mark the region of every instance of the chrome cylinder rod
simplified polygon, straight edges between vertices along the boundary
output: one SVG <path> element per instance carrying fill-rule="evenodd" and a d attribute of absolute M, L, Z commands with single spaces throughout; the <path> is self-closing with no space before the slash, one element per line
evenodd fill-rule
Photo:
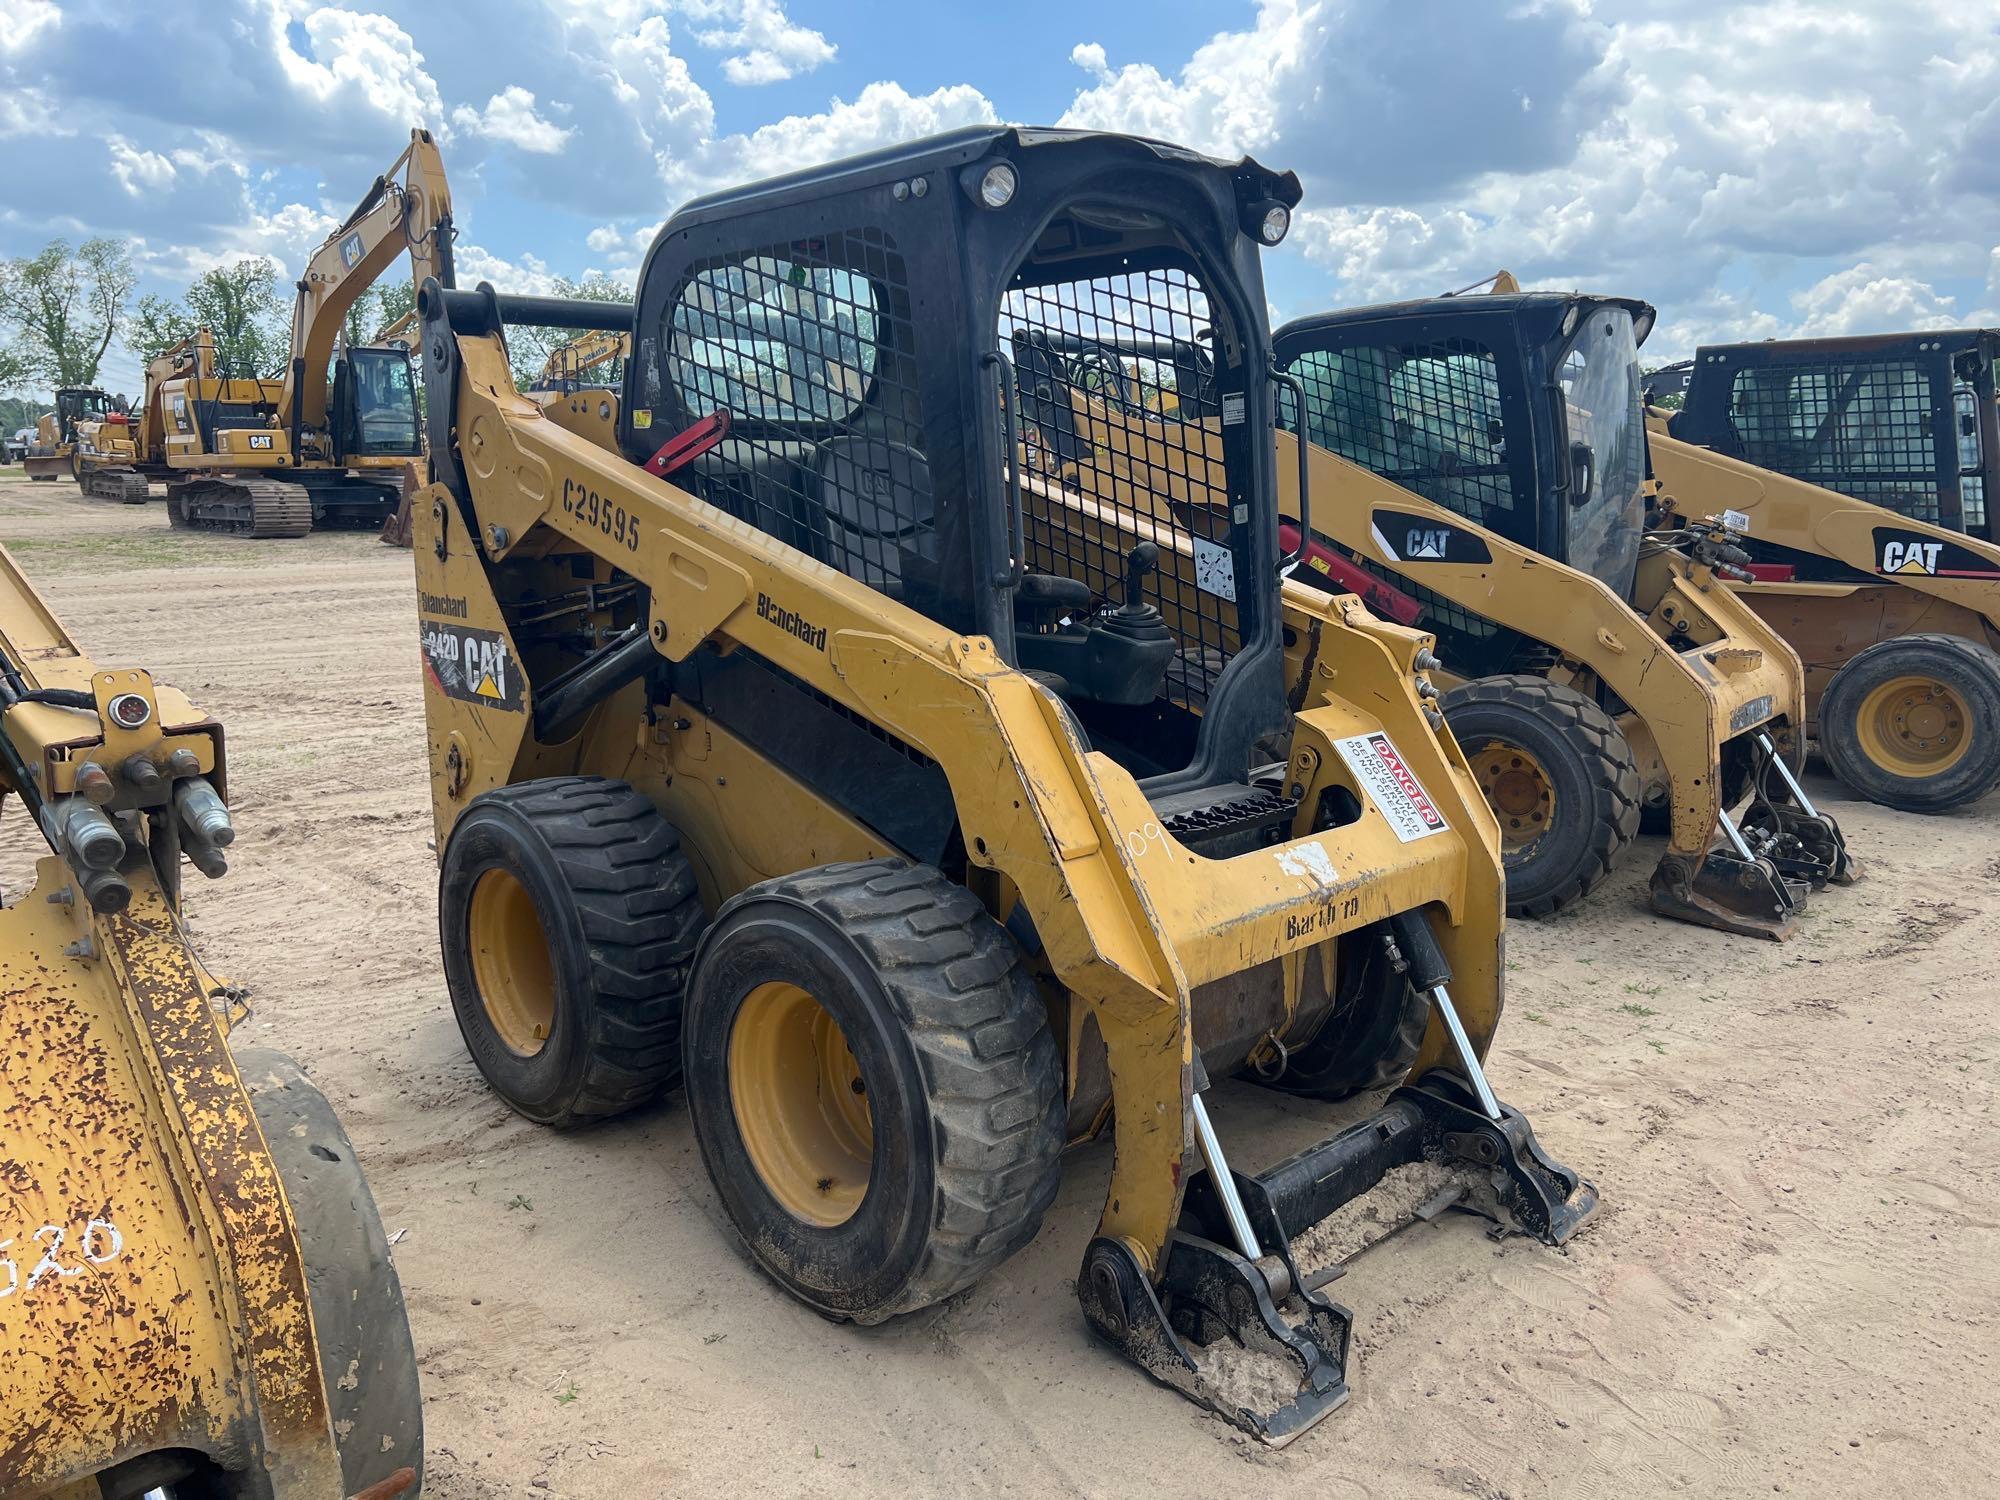
<path fill-rule="evenodd" d="M 1770 736 L 1766 733 L 1759 732 L 1757 743 L 1771 758 L 1774 765 L 1802 811 L 1809 817 L 1818 817 L 1817 810 L 1785 759 L 1778 753 Z"/>
<path fill-rule="evenodd" d="M 1719 812 L 1719 821 L 1739 856 L 1746 861 L 1753 861 L 1757 858 L 1726 809 Z"/>
<path fill-rule="evenodd" d="M 1446 1025 L 1461 1063 L 1475 1091 L 1482 1111 L 1496 1124 L 1502 1121 L 1502 1111 L 1461 1022 L 1446 987 L 1438 984 L 1430 992 L 1430 998 Z"/>
<path fill-rule="evenodd" d="M 1254 1265 L 1262 1254 L 1200 1094 L 1196 1092 L 1190 1101 L 1198 1150 L 1222 1205 L 1239 1253 Z"/>

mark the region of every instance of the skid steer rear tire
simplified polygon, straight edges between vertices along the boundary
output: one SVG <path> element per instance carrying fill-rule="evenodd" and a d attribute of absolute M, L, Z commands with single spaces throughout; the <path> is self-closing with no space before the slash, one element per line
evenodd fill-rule
<path fill-rule="evenodd" d="M 1597 704 L 1572 689 L 1532 675 L 1503 675 L 1478 680 L 1447 691 L 1441 701 L 1448 724 L 1476 773 L 1493 758 L 1519 750 L 1525 774 L 1545 785 L 1553 800 L 1539 833 L 1533 821 L 1537 808 L 1493 806 L 1502 833 L 1509 916 L 1543 918 L 1575 905 L 1608 876 L 1639 831 L 1641 786 L 1635 758 L 1621 730 Z"/>
<path fill-rule="evenodd" d="M 1843 783 L 1871 801 L 1903 811 L 1933 813 L 1949 811 L 1985 796 L 2000 780 L 2000 655 L 1981 643 L 1954 635 L 1920 634 L 1887 639 L 1865 649 L 1836 673 L 1822 698 L 1818 715 L 1818 740 L 1828 764 Z M 1909 711 L 1913 699 L 1924 718 Z"/>
<path fill-rule="evenodd" d="M 1277 1090 L 1308 1098 L 1331 1101 L 1399 1083 L 1407 1074 L 1420 1049 L 1429 1024 L 1431 1004 L 1391 964 L 1377 928 L 1344 936 L 1338 952 L 1337 994 L 1333 1010 L 1309 1040 L 1289 1051 L 1284 1071 L 1267 1085 Z M 1260 1082 L 1253 1071 L 1244 1076 Z"/>
<path fill-rule="evenodd" d="M 350 1142 L 330 1104 L 290 1057 L 271 1049 L 238 1048 L 233 1055 L 280 1178 L 302 1255 L 325 1394 L 343 1474 L 342 1494 L 353 1495 L 409 1466 L 419 1475 L 408 1496 L 419 1493 L 423 1466 L 422 1407 L 419 1374 L 401 1288 L 380 1218 Z"/>
<path fill-rule="evenodd" d="M 870 1324 L 938 1302 L 976 1281 L 1030 1241 L 1057 1189 L 1065 1124 L 1059 1058 L 1043 1003 L 1010 937 L 971 894 L 931 867 L 887 859 L 820 867 L 752 886 L 724 906 L 701 946 L 688 992 L 683 1055 L 689 1109 L 705 1164 L 727 1211 L 757 1262 L 795 1296 L 830 1317 Z"/>
<path fill-rule="evenodd" d="M 623 781 L 575 775 L 535 780 L 498 789 L 476 798 L 452 829 L 440 866 L 439 923 L 447 981 L 459 1026 L 477 1066 L 508 1104 L 531 1120 L 557 1127 L 581 1125 L 627 1111 L 672 1087 L 679 1075 L 681 1007 L 688 969 L 704 922 L 694 874 L 675 831 L 644 796 Z"/>

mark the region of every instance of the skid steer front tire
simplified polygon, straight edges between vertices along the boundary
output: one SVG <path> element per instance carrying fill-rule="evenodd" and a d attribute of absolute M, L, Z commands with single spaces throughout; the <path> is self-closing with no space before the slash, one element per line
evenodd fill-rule
<path fill-rule="evenodd" d="M 1621 730 L 1597 704 L 1570 688 L 1532 675 L 1502 675 L 1470 682 L 1446 692 L 1441 701 L 1444 714 L 1500 824 L 1509 916 L 1544 917 L 1574 906 L 1607 877 L 1639 831 L 1641 786 L 1635 758 Z"/>
<path fill-rule="evenodd" d="M 1843 783 L 1871 801 L 1903 811 L 1929 813 L 1947 812 L 1983 797 L 2000 781 L 2000 655 L 1981 643 L 1954 635 L 1918 634 L 1883 640 L 1859 653 L 1836 673 L 1822 698 L 1818 715 L 1818 740 L 1828 764 Z"/>
<path fill-rule="evenodd" d="M 794 1295 L 830 1317 L 869 1324 L 935 1303 L 973 1283 L 1031 1240 L 1057 1187 L 1064 1120 L 1059 1058 L 1044 1006 L 1012 941 L 972 895 L 933 868 L 889 859 L 824 866 L 751 886 L 723 907 L 701 947 L 689 988 L 684 1031 L 684 1070 L 690 1113 L 706 1167 L 729 1215 L 757 1262 Z"/>
<path fill-rule="evenodd" d="M 644 796 L 623 781 L 576 775 L 535 780 L 496 789 L 476 799 L 453 827 L 440 865 L 439 923 L 446 975 L 456 1017 L 476 1065 L 507 1103 L 529 1119 L 559 1128 L 579 1125 L 627 1111 L 672 1087 L 679 1075 L 681 1008 L 687 973 L 704 921 L 694 874 L 675 831 Z"/>

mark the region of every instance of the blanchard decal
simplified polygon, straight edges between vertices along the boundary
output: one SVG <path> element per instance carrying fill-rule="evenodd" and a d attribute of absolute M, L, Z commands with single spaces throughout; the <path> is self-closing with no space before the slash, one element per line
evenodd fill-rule
<path fill-rule="evenodd" d="M 1472 531 L 1433 519 L 1379 508 L 1371 516 L 1371 529 L 1375 543 L 1388 560 L 1404 564 L 1417 563 L 1485 564 L 1491 562 L 1491 551 L 1484 539 Z"/>
<path fill-rule="evenodd" d="M 1770 718 L 1774 710 L 1774 698 L 1769 694 L 1742 704 L 1732 712 L 1730 726 L 1732 734 L 1739 733 Z"/>
<path fill-rule="evenodd" d="M 768 595 L 760 592 L 757 599 L 756 612 L 759 618 L 823 652 L 827 649 L 827 629 L 823 626 L 814 626 L 797 612 L 779 604 Z"/>
<path fill-rule="evenodd" d="M 505 638 L 497 632 L 472 627 L 425 623 L 421 633 L 426 672 L 445 695 L 491 708 L 519 711 L 523 708 L 522 675 Z"/>
<path fill-rule="evenodd" d="M 1956 578 L 2000 579 L 2000 567 L 1967 547 L 1926 534 L 1890 527 L 1875 527 L 1874 534 L 1878 573 L 1885 575 L 1914 575 Z"/>
<path fill-rule="evenodd" d="M 1446 830 L 1446 822 L 1386 734 L 1377 732 L 1340 739 L 1333 743 L 1371 802 L 1381 811 L 1400 841 L 1405 843 Z"/>
<path fill-rule="evenodd" d="M 434 595 L 420 591 L 420 611 L 425 614 L 450 619 L 465 619 L 468 615 L 468 599 L 463 596 Z"/>

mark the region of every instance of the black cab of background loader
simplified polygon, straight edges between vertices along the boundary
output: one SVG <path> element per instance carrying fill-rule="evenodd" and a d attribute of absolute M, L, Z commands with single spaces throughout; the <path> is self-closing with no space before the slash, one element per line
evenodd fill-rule
<path fill-rule="evenodd" d="M 2000 329 L 1961 329 L 1700 347 L 1692 361 L 1650 373 L 1646 382 L 1649 399 L 1683 398 L 1667 422 L 1675 438 L 1957 532 L 1993 541 L 1989 497 L 2000 492 L 2000 403 L 1996 403 L 1995 361 L 2000 352 Z M 1781 557 L 1752 537 L 1747 540 L 1761 563 L 1792 567 L 1801 581 L 1844 581 L 1854 572 L 1834 559 L 1790 551 Z"/>
<path fill-rule="evenodd" d="M 1546 292 L 1502 292 L 1473 296 L 1447 296 L 1338 311 L 1292 321 L 1273 335 L 1277 364 L 1302 386 L 1306 439 L 1527 548 L 1595 577 L 1630 600 L 1645 527 L 1648 462 L 1637 351 L 1656 320 L 1652 306 L 1629 299 Z M 1398 576 L 1397 584 L 1418 594 L 1445 658 L 1466 678 L 1507 672 L 1532 644 L 1516 633 L 1476 617 Z M 1288 406 L 1284 424 L 1296 429 L 1297 417 Z"/>
<path fill-rule="evenodd" d="M 415 458 L 422 453 L 420 420 L 416 394 L 417 380 L 407 347 L 397 343 L 343 347 L 337 356 L 331 386 L 332 459 L 350 463 L 356 459 Z"/>

